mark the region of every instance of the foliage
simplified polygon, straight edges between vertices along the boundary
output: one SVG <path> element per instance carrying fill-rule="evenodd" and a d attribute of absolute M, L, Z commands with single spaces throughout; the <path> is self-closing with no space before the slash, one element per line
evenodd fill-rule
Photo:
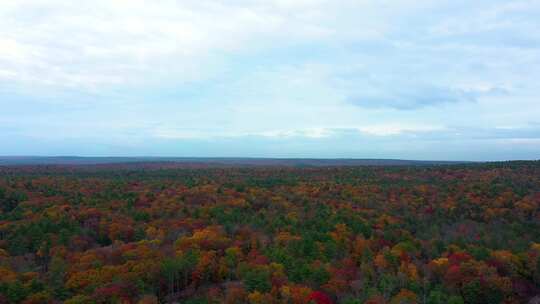
<path fill-rule="evenodd" d="M 540 292 L 540 162 L 509 162 L 464 165 L 401 167 L 251 167 L 209 168 L 155 164 L 58 167 L 0 167 L 0 303 L 281 303 L 417 303 L 442 304 L 525 303 Z"/>

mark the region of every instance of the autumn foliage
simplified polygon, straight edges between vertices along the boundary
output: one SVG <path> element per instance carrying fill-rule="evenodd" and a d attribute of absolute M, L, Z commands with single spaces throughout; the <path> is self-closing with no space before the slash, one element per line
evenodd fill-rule
<path fill-rule="evenodd" d="M 0 303 L 216 303 L 286 303 L 299 304 L 416 303 L 437 304 L 526 303 L 540 293 L 540 162 L 511 162 L 507 163 L 404 167 L 278 167 L 180 168 L 167 165 L 0 167 Z"/>

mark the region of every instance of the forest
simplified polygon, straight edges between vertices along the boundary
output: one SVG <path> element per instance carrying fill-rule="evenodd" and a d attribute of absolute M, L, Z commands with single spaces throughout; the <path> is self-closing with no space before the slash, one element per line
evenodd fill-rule
<path fill-rule="evenodd" d="M 0 303 L 64 303 L 68 304 L 107 303 L 155 304 L 162 303 L 210 304 L 214 303 L 371 304 L 447 304 L 540 303 L 540 161 L 535 161 L 472 164 L 397 166 L 218 166 L 159 164 L 0 166 Z"/>

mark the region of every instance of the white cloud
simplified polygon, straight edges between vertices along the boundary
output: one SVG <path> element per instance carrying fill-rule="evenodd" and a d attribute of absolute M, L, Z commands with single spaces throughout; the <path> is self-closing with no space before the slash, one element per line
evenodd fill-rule
<path fill-rule="evenodd" d="M 309 129 L 287 130 L 275 130 L 256 133 L 248 134 L 251 136 L 259 136 L 271 138 L 288 138 L 295 137 L 315 139 L 319 139 L 329 137 L 334 134 L 334 130 L 326 128 L 307 128 Z"/>
<path fill-rule="evenodd" d="M 148 83 L 152 77 L 161 82 L 168 76 L 181 80 L 195 80 L 206 77 L 205 72 L 212 72 L 212 62 L 209 58 L 236 51 L 253 48 L 270 39 L 300 39 L 328 35 L 332 31 L 319 25 L 308 17 L 298 18 L 293 16 L 311 12 L 317 5 L 308 1 L 286 3 L 281 1 L 248 3 L 241 1 L 226 3 L 218 1 L 190 1 L 98 0 L 86 3 L 57 0 L 44 1 L 37 0 L 1 1 L 0 6 L 0 72 L 28 85 L 39 84 L 59 86 L 93 87 L 126 83 Z"/>
<path fill-rule="evenodd" d="M 298 138 L 303 139 L 321 139 L 343 134 L 355 134 L 379 137 L 393 136 L 397 135 L 408 134 L 415 135 L 430 132 L 434 132 L 447 131 L 448 129 L 442 126 L 418 125 L 381 124 L 377 125 L 351 126 L 327 127 L 315 127 L 300 129 L 286 129 L 255 131 L 255 132 L 246 130 L 237 132 L 211 129 L 204 130 L 196 129 L 179 129 L 158 127 L 154 130 L 153 135 L 158 138 L 169 139 L 201 139 L 224 138 L 255 137 L 259 137 L 273 139 Z"/>
<path fill-rule="evenodd" d="M 366 133 L 371 135 L 382 136 L 399 135 L 405 133 L 418 133 L 438 131 L 443 131 L 448 129 L 444 126 L 430 125 L 411 125 L 389 124 L 382 124 L 380 125 L 375 125 L 359 127 L 357 129 L 361 132 Z"/>

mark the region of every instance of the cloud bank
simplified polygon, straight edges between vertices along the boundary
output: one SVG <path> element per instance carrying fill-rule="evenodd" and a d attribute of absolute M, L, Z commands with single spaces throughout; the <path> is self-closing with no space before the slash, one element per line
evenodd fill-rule
<path fill-rule="evenodd" d="M 537 80 L 540 76 L 540 0 L 509 1 L 351 1 L 300 0 L 296 1 L 189 1 L 98 0 L 90 2 L 22 0 L 0 2 L 0 139 L 11 144 L 0 148 L 0 154 L 148 155 L 209 156 L 381 157 L 437 159 L 500 159 L 537 158 L 540 150 L 540 104 Z"/>

